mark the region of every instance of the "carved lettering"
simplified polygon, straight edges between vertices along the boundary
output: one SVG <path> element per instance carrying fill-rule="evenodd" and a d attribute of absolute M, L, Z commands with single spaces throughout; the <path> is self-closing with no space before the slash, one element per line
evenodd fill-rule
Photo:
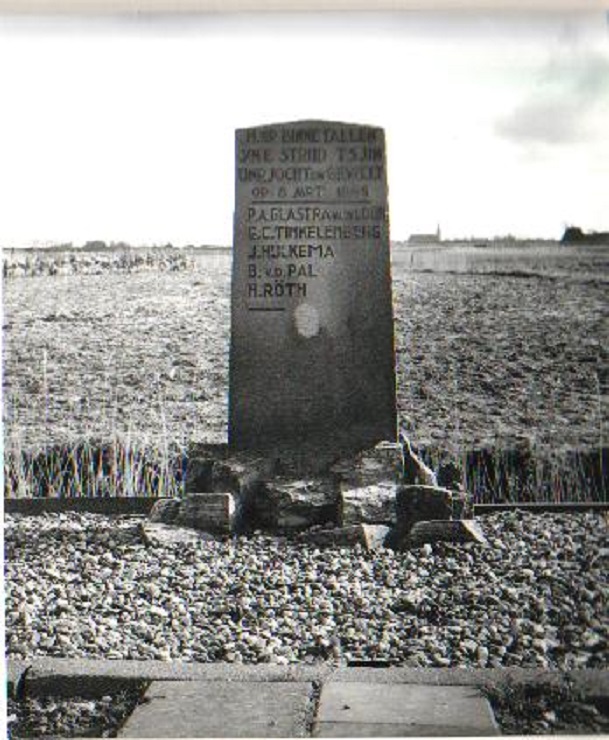
<path fill-rule="evenodd" d="M 305 286 L 329 274 L 334 265 L 339 244 L 363 245 L 381 239 L 387 224 L 385 203 L 371 200 L 371 188 L 384 181 L 384 144 L 378 129 L 367 127 L 313 125 L 302 127 L 298 126 L 264 127 L 247 131 L 237 151 L 237 179 L 240 186 L 251 186 L 251 198 L 244 214 L 243 233 L 248 243 L 247 256 L 248 298 L 254 298 L 256 305 L 263 299 L 286 300 L 301 296 L 299 292 L 287 286 L 291 280 Z M 270 278 L 277 281 L 270 290 Z"/>

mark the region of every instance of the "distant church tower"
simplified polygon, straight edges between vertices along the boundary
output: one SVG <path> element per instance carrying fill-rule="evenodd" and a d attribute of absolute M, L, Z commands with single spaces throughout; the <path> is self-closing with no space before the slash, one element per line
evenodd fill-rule
<path fill-rule="evenodd" d="M 436 234 L 438 243 L 439 242 L 441 242 L 441 232 L 440 225 L 438 222 Z"/>

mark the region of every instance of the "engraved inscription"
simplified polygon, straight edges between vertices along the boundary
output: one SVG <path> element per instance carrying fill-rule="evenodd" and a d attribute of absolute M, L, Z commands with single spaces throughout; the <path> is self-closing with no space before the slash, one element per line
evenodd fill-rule
<path fill-rule="evenodd" d="M 346 242 L 368 242 L 381 239 L 386 215 L 385 203 L 374 204 L 373 187 L 384 182 L 384 147 L 378 129 L 335 125 L 308 128 L 268 127 L 246 131 L 237 148 L 237 181 L 242 193 L 250 198 L 244 217 L 247 244 L 247 294 L 250 309 L 259 309 L 263 303 L 284 309 L 291 300 L 308 298 L 312 283 L 332 269 L 338 249 Z"/>

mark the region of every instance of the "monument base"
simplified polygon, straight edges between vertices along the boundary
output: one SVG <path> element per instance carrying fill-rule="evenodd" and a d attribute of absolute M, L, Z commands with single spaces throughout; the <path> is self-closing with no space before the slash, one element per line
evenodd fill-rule
<path fill-rule="evenodd" d="M 466 505 L 469 498 L 465 492 L 430 486 L 408 485 L 403 442 L 383 441 L 365 450 L 353 451 L 348 432 L 340 445 L 303 445 L 297 448 L 273 447 L 257 452 L 233 450 L 228 446 L 193 445 L 189 456 L 185 500 L 158 502 L 152 520 L 170 524 L 196 520 L 194 527 L 219 536 L 263 532 L 273 535 L 312 537 L 311 542 L 361 545 L 367 549 L 385 546 L 401 549 L 411 546 L 410 530 L 419 520 L 443 519 L 442 526 L 459 533 L 465 524 L 461 520 L 472 517 Z M 422 533 L 427 538 L 431 530 L 428 525 Z M 419 542 L 419 537 L 412 540 L 412 546 Z"/>

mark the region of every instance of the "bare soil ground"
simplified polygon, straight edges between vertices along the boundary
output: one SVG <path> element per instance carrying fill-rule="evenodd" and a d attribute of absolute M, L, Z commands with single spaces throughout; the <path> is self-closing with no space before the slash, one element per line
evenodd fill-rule
<path fill-rule="evenodd" d="M 398 394 L 400 414 L 409 422 L 419 444 L 435 443 L 462 449 L 486 443 L 508 449 L 516 439 L 550 449 L 593 447 L 599 445 L 607 419 L 608 366 L 607 362 L 609 250 L 591 249 L 575 253 L 557 245 L 541 248 L 476 249 L 471 247 L 423 250 L 394 250 L 394 293 L 398 363 Z"/>
<path fill-rule="evenodd" d="M 609 248 L 547 246 L 476 249 L 472 247 L 414 248 L 394 246 L 393 281 L 399 415 L 416 443 L 460 450 L 484 443 L 506 448 L 517 440 L 552 449 L 602 447 L 608 412 L 608 316 Z M 75 274 L 12 278 L 4 281 L 4 405 L 5 443 L 8 450 L 30 449 L 60 442 L 119 437 L 134 439 L 162 448 L 191 441 L 219 441 L 226 436 L 228 371 L 230 256 L 197 257 L 195 265 L 184 271 L 106 271 L 101 274 Z"/>
<path fill-rule="evenodd" d="M 5 441 L 14 449 L 36 447 L 51 443 L 123 436 L 164 447 L 170 444 L 184 444 L 189 438 L 215 440 L 225 436 L 227 413 L 230 261 L 226 258 L 202 263 L 197 271 L 124 273 L 54 277 L 19 278 L 5 282 Z"/>

